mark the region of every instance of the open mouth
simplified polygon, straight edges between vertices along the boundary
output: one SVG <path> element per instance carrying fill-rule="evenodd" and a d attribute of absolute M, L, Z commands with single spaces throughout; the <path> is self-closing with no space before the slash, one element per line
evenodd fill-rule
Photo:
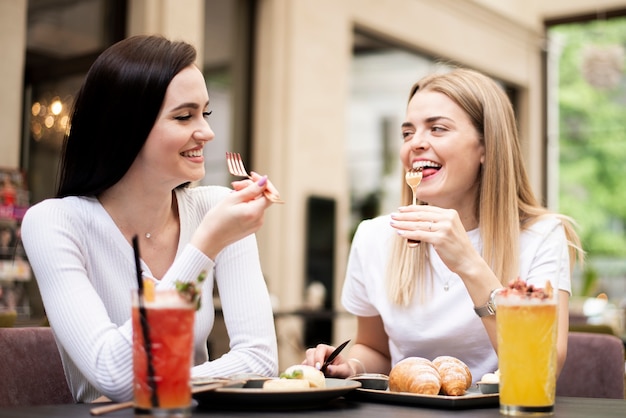
<path fill-rule="evenodd" d="M 204 156 L 203 155 L 203 149 L 198 149 L 194 150 L 190 150 L 186 151 L 180 153 L 181 156 L 189 158 L 200 157 Z"/>
<path fill-rule="evenodd" d="M 441 169 L 442 165 L 433 161 L 425 160 L 420 161 L 413 162 L 413 169 L 422 168 L 422 175 L 425 177 L 432 175 Z"/>

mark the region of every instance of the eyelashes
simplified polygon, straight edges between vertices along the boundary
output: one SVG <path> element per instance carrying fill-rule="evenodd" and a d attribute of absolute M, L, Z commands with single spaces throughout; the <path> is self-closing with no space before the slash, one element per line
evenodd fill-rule
<path fill-rule="evenodd" d="M 173 118 L 179 121 L 187 121 L 191 119 L 193 115 L 189 114 L 185 114 L 187 115 L 176 116 Z M 213 112 L 211 111 L 207 111 L 202 113 L 202 117 L 204 118 L 208 118 Z"/>

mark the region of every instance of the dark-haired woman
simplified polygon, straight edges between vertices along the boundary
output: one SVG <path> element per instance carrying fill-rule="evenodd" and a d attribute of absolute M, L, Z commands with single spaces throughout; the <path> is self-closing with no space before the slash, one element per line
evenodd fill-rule
<path fill-rule="evenodd" d="M 24 245 L 38 283 L 48 318 L 57 340 L 70 387 L 77 402 L 89 402 L 103 395 L 117 402 L 132 399 L 132 362 L 131 291 L 138 286 L 131 240 L 136 234 L 140 241 L 143 277 L 155 281 L 157 289 L 172 288 L 176 280 L 193 281 L 205 269 L 209 274 L 202 287 L 202 309 L 196 314 L 193 376 L 225 376 L 240 373 L 278 374 L 276 338 L 268 291 L 262 275 L 254 233 L 262 226 L 264 211 L 271 203 L 262 194 L 269 184 L 265 176 L 233 183 L 234 190 L 218 186 L 184 187 L 204 176 L 203 146 L 215 137 L 206 119 L 210 114 L 209 98 L 202 73 L 194 64 L 197 54 L 191 45 L 155 36 L 137 36 L 121 41 L 105 51 L 93 64 L 77 97 L 71 121 L 71 129 L 65 141 L 57 197 L 35 205 L 27 212 L 22 227 Z M 219 290 L 221 305 L 230 341 L 230 352 L 217 359 L 208 359 L 207 339 L 214 323 L 213 283 Z"/>

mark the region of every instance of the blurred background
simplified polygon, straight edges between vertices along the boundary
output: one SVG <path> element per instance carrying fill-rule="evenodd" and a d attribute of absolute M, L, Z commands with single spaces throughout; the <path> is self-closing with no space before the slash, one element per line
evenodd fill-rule
<path fill-rule="evenodd" d="M 599 326 L 624 338 L 626 293 L 626 80 L 624 76 L 624 49 L 626 45 L 626 1 L 604 0 L 385 0 L 0 0 L 0 174 L 3 178 L 0 205 L 0 326 L 31 326 L 45 323 L 45 312 L 20 242 L 19 223 L 28 206 L 53 196 L 62 141 L 74 96 L 94 58 L 111 44 L 133 34 L 156 33 L 193 43 L 199 51 L 198 64 L 205 74 L 213 112 L 210 121 L 217 138 L 205 150 L 207 176 L 202 183 L 230 185 L 224 158 L 225 151 L 241 152 L 249 169 L 269 174 L 287 204 L 270 208 L 264 227 L 258 235 L 263 267 L 274 304 L 282 367 L 301 361 L 303 349 L 319 342 L 338 343 L 352 335 L 354 320 L 343 311 L 339 299 L 352 233 L 360 220 L 393 210 L 398 205 L 401 170 L 397 155 L 401 142 L 400 129 L 410 86 L 425 74 L 459 65 L 477 69 L 499 80 L 516 107 L 527 166 L 535 192 L 552 209 L 568 214 L 578 222 L 588 258 L 585 268 L 575 271 L 571 318 L 573 327 Z M 214 356 L 226 351 L 229 342 L 219 322 L 209 344 Z"/>

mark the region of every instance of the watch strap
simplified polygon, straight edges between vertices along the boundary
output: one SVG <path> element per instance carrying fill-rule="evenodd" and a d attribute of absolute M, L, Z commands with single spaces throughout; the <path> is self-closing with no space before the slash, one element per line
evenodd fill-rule
<path fill-rule="evenodd" d="M 483 305 L 479 307 L 474 307 L 474 310 L 478 317 L 482 318 L 484 317 L 496 315 L 496 311 L 495 298 L 498 292 L 502 290 L 502 288 L 498 288 L 491 291 L 488 301 Z"/>

